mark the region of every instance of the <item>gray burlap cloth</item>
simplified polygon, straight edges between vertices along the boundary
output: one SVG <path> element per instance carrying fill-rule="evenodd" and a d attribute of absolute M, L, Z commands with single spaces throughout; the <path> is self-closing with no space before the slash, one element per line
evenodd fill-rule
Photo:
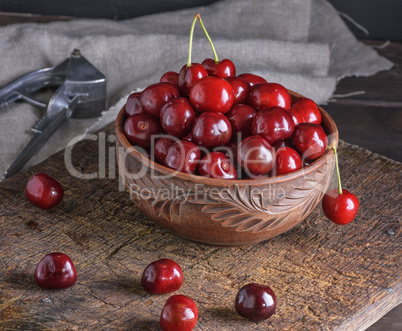
<path fill-rule="evenodd" d="M 380 56 L 371 48 L 358 42 L 343 22 L 334 8 L 324 0 L 226 0 L 204 7 L 162 13 L 121 21 L 97 19 L 80 19 L 64 22 L 15 24 L 0 28 L 0 87 L 30 71 L 55 65 L 66 59 L 75 48 L 80 49 L 82 54 L 107 77 L 108 106 L 100 119 L 82 120 L 70 120 L 61 127 L 29 164 L 37 163 L 65 146 L 74 138 L 92 130 L 98 130 L 113 121 L 129 93 L 159 81 L 165 71 L 178 71 L 187 61 L 189 31 L 195 13 L 199 12 L 212 39 L 220 59 L 229 58 L 236 64 L 237 73 L 250 72 L 261 75 L 269 81 L 281 83 L 286 87 L 313 99 L 319 104 L 325 104 L 334 92 L 337 80 L 347 76 L 367 76 L 392 67 L 392 63 Z M 14 103 L 0 109 L 0 176 L 33 136 L 30 130 L 45 112 L 26 103 Z M 207 57 L 214 57 L 200 25 L 196 24 L 192 62 L 200 62 Z"/>

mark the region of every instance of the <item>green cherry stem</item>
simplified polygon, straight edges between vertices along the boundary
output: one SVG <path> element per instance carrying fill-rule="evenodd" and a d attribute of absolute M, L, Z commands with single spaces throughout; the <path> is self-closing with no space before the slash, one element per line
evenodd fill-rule
<path fill-rule="evenodd" d="M 337 150 L 335 146 L 331 146 L 332 150 L 334 151 L 335 161 L 336 169 L 337 173 L 338 187 L 338 193 L 341 195 L 343 193 L 342 190 L 341 180 L 340 175 L 338 159 Z"/>
<path fill-rule="evenodd" d="M 187 63 L 187 67 L 191 67 L 192 62 L 191 61 L 192 47 L 193 37 L 194 29 L 196 22 L 199 17 L 199 13 L 197 13 L 194 17 L 191 28 L 190 32 L 189 43 L 188 59 Z"/>
<path fill-rule="evenodd" d="M 215 63 L 219 63 L 219 59 L 217 55 L 217 53 L 214 46 L 212 41 L 202 21 L 200 14 L 197 14 L 202 28 L 210 44 L 214 55 L 214 59 Z"/>

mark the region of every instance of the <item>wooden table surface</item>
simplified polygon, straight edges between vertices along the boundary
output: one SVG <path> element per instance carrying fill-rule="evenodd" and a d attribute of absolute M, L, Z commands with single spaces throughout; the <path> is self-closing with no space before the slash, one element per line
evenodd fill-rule
<path fill-rule="evenodd" d="M 357 194 L 361 204 L 359 215 L 353 223 L 343 227 L 330 223 L 318 208 L 299 226 L 282 235 L 257 245 L 234 248 L 208 246 L 184 240 L 152 223 L 135 206 L 126 192 L 120 190 L 112 157 L 106 161 L 105 178 L 81 179 L 70 174 L 64 164 L 64 152 L 59 153 L 27 171 L 17 174 L 0 184 L 0 263 L 3 271 L 0 275 L 0 328 L 7 330 L 65 330 L 159 330 L 158 321 L 163 304 L 169 295 L 149 295 L 140 286 L 141 273 L 149 262 L 162 258 L 171 258 L 182 266 L 185 279 L 184 285 L 177 293 L 187 294 L 197 302 L 200 314 L 196 330 L 363 330 L 401 302 L 402 296 L 400 212 L 402 173 L 402 164 L 344 142 L 339 145 L 339 157 L 344 186 Z M 257 323 L 240 318 L 234 311 L 233 300 L 239 288 L 249 282 L 268 283 L 274 290 L 278 299 L 278 310 L 270 320 Z M 79 277 L 75 286 L 62 291 L 41 289 L 34 283 L 33 274 L 36 265 L 43 256 L 51 251 L 62 251 L 74 260 Z M 65 197 L 60 205 L 50 210 L 42 210 L 27 202 L 24 193 L 26 182 L 31 175 L 42 170 L 59 179 L 65 189 Z M 74 147 L 72 157 L 74 170 L 87 174 L 98 171 L 99 144 L 95 141 L 84 140 Z M 111 137 L 113 133 L 112 125 L 98 137 Z M 114 146 L 106 143 L 105 151 L 110 151 Z"/>
<path fill-rule="evenodd" d="M 348 227 L 338 227 L 327 222 L 319 208 L 297 228 L 264 243 L 240 248 L 221 248 L 201 245 L 184 240 L 155 226 L 134 207 L 126 193 L 120 190 L 114 171 L 106 172 L 106 179 L 80 180 L 69 174 L 64 165 L 64 153 L 59 153 L 37 166 L 19 174 L 0 184 L 0 264 L 3 271 L 0 275 L 0 330 L 87 329 L 158 330 L 159 313 L 167 296 L 152 296 L 145 293 L 138 283 L 143 268 L 150 262 L 161 257 L 171 257 L 182 265 L 186 280 L 180 292 L 192 296 L 197 302 L 201 313 L 196 330 L 368 330 L 401 330 L 401 306 L 390 310 L 401 302 L 401 254 L 400 216 L 402 171 L 401 164 L 344 143 L 339 150 L 344 185 L 358 195 L 362 206 L 357 220 Z M 401 151 L 402 101 L 402 46 L 396 42 L 377 50 L 396 64 L 392 70 L 366 78 L 350 78 L 340 81 L 336 94 L 362 91 L 366 93 L 332 102 L 325 107 L 338 124 L 341 139 L 359 145 L 395 160 L 402 161 Z M 259 323 L 249 322 L 237 316 L 233 310 L 233 299 L 239 287 L 250 281 L 269 283 L 278 295 L 278 310 L 270 321 Z M 37 287 L 33 280 L 33 269 L 42 256 L 56 250 L 65 252 L 73 259 L 78 269 L 79 279 L 74 287 L 62 291 L 46 291 Z M 29 176 L 38 171 L 46 171 L 58 177 L 65 187 L 66 195 L 61 205 L 50 211 L 39 210 L 26 201 L 23 189 Z M 74 147 L 73 160 L 76 169 L 89 173 L 97 170 L 99 147 L 95 142 L 85 141 Z M 106 136 L 114 130 L 109 126 Z"/>

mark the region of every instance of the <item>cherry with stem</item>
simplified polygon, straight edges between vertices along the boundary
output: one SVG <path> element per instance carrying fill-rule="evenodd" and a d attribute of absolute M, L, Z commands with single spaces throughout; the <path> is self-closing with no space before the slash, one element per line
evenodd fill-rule
<path fill-rule="evenodd" d="M 359 200 L 355 195 L 344 189 L 342 189 L 338 160 L 337 152 L 336 147 L 332 146 L 331 147 L 334 152 L 338 184 L 338 189 L 334 188 L 329 190 L 324 196 L 322 200 L 322 208 L 325 215 L 328 219 L 337 224 L 341 225 L 345 225 L 353 221 L 357 214 L 359 206 Z"/>
<path fill-rule="evenodd" d="M 204 66 L 198 63 L 191 63 L 192 48 L 194 29 L 199 14 L 196 14 L 193 20 L 190 32 L 189 43 L 188 57 L 187 64 L 182 67 L 179 73 L 178 82 L 180 90 L 183 96 L 188 96 L 189 92 L 191 88 L 199 79 L 203 77 L 208 76 L 208 72 Z"/>
<path fill-rule="evenodd" d="M 236 70 L 234 65 L 232 61 L 228 59 L 225 59 L 221 61 L 219 59 L 216 50 L 212 41 L 204 25 L 199 13 L 195 16 L 197 17 L 204 32 L 211 46 L 212 51 L 214 56 L 214 59 L 207 58 L 201 63 L 207 70 L 209 76 L 213 76 L 219 78 L 223 78 L 232 77 L 236 76 Z"/>

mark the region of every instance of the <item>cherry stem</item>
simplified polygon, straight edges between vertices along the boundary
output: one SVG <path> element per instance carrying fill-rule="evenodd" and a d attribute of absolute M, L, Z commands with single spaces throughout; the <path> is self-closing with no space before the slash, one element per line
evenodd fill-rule
<path fill-rule="evenodd" d="M 199 16 L 198 12 L 194 17 L 191 28 L 190 33 L 189 44 L 188 59 L 187 63 L 187 67 L 191 67 L 192 63 L 191 61 L 192 47 L 193 38 L 194 28 L 197 20 Z"/>
<path fill-rule="evenodd" d="M 343 194 L 342 189 L 341 180 L 340 175 L 338 159 L 336 147 L 335 146 L 331 146 L 331 147 L 334 152 L 335 158 L 335 162 L 337 174 L 338 184 L 338 192 L 341 196 L 342 192 Z"/>
<path fill-rule="evenodd" d="M 214 59 L 215 63 L 219 63 L 219 59 L 217 55 L 217 53 L 214 46 L 212 41 L 202 21 L 200 14 L 197 14 L 202 28 L 210 44 L 214 55 Z"/>

